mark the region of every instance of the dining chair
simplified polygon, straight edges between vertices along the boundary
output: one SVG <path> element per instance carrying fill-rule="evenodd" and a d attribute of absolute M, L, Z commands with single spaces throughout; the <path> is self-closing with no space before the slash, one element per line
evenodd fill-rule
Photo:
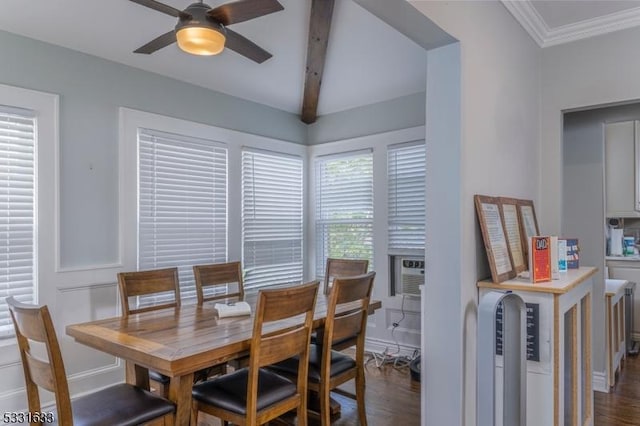
<path fill-rule="evenodd" d="M 225 263 L 194 265 L 193 270 L 196 286 L 197 302 L 200 307 L 205 302 L 226 300 L 229 301 L 235 299 L 239 301 L 244 300 L 244 288 L 241 262 L 237 261 Z M 218 366 L 217 370 L 212 370 L 209 375 L 223 373 L 226 369 L 226 364 L 229 364 L 234 370 L 248 366 L 248 356 L 241 356 Z"/>
<path fill-rule="evenodd" d="M 324 279 L 324 294 L 328 296 L 333 281 L 338 277 L 349 277 L 362 275 L 367 273 L 369 261 L 365 259 L 329 258 L 327 258 Z M 355 345 L 355 338 L 346 338 L 341 341 L 335 341 L 333 349 L 338 350 L 343 350 Z M 323 340 L 323 328 L 313 332 L 311 338 L 311 343 L 321 345 Z"/>
<path fill-rule="evenodd" d="M 192 266 L 195 279 L 198 305 L 202 306 L 205 301 L 216 301 L 225 299 L 236 298 L 239 300 L 244 300 L 244 292 L 241 262 L 235 261 L 233 262 Z M 204 294 L 209 289 L 210 293 Z M 231 285 L 233 290 L 229 290 Z"/>
<path fill-rule="evenodd" d="M 168 308 L 175 308 L 181 306 L 178 267 L 160 269 L 128 272 L 117 273 L 122 312 L 124 318 L 137 313 Z M 153 370 L 149 370 L 149 378 L 151 383 L 157 390 L 159 394 L 167 398 L 169 394 L 170 377 Z M 156 294 L 157 300 L 139 307 L 136 302 L 131 303 L 130 298 L 142 296 L 151 296 Z"/>
<path fill-rule="evenodd" d="M 259 292 L 250 347 L 250 359 L 249 366 L 231 373 L 194 385 L 192 392 L 192 404 L 191 425 L 196 426 L 200 410 L 224 421 L 239 425 L 261 425 L 290 411 L 296 409 L 299 426 L 307 426 L 307 375 L 310 335 L 319 285 L 319 280 L 299 286 L 264 290 Z M 264 367 L 293 356 L 298 356 L 303 362 L 299 363 L 297 378 L 291 379 L 283 377 L 268 370 Z"/>
<path fill-rule="evenodd" d="M 59 345 L 51 317 L 47 305 L 39 306 L 21 303 L 9 296 L 6 300 L 14 326 L 24 372 L 29 413 L 42 413 L 41 420 L 45 420 L 44 424 L 55 423 L 61 426 L 119 425 L 123 426 L 136 425 L 163 418 L 165 426 L 173 424 L 175 408 L 174 404 L 167 400 L 150 392 L 129 384 L 118 384 L 72 399 L 71 401 L 65 369 Z M 55 419 L 49 418 L 49 414 L 42 409 L 39 393 L 40 388 L 53 393 L 55 397 Z"/>
<path fill-rule="evenodd" d="M 154 310 L 181 306 L 178 272 L 178 268 L 174 267 L 170 268 L 129 272 L 122 272 L 117 274 L 121 302 L 122 306 L 122 314 L 125 318 L 133 314 Z M 132 309 L 129 298 L 149 295 L 156 295 L 158 300 L 138 307 L 137 303 Z"/>
<path fill-rule="evenodd" d="M 327 258 L 324 279 L 324 294 L 328 295 L 334 279 L 338 277 L 348 277 L 362 275 L 367 273 L 369 261 L 365 259 L 330 258 Z"/>
<path fill-rule="evenodd" d="M 320 400 L 320 417 L 322 426 L 329 426 L 331 421 L 330 392 L 333 391 L 356 400 L 360 424 L 366 426 L 364 358 L 365 334 L 368 315 L 368 308 L 375 276 L 375 271 L 355 277 L 336 278 L 330 293 L 324 330 L 322 345 L 310 344 L 308 375 L 308 390 L 317 393 Z M 294 357 L 270 366 L 271 371 L 290 377 L 296 377 L 301 358 Z M 332 349 L 334 342 L 353 338 L 355 335 L 355 358 Z M 355 395 L 337 387 L 351 379 L 355 379 Z"/>

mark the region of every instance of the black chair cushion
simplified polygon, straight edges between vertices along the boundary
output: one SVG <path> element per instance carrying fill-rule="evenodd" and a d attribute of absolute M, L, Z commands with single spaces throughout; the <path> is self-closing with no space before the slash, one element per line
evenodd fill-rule
<path fill-rule="evenodd" d="M 323 335 L 322 331 L 319 332 L 314 330 L 311 335 L 310 344 L 323 345 Z M 356 344 L 355 340 L 357 336 L 349 336 L 342 339 L 337 340 L 333 342 L 333 347 L 342 348 L 342 346 L 351 340 L 355 341 L 349 346 L 353 346 Z"/>
<path fill-rule="evenodd" d="M 200 402 L 227 410 L 242 415 L 246 414 L 247 398 L 248 367 L 195 385 L 192 391 L 193 398 Z M 297 394 L 297 385 L 290 380 L 267 370 L 259 369 L 258 378 L 257 411 Z"/>
<path fill-rule="evenodd" d="M 170 378 L 158 372 L 153 370 L 149 370 L 149 379 L 163 384 L 164 385 L 168 385 L 170 381 Z"/>
<path fill-rule="evenodd" d="M 141 424 L 175 411 L 175 407 L 173 403 L 150 392 L 128 384 L 118 384 L 72 400 L 72 410 L 74 421 L 74 426 L 132 426 Z"/>
<path fill-rule="evenodd" d="M 355 367 L 356 363 L 354 359 L 349 356 L 336 351 L 331 351 L 331 361 L 330 376 L 333 377 Z M 310 344 L 308 377 L 310 381 L 316 383 L 320 382 L 322 346 Z M 272 371 L 292 377 L 296 376 L 298 372 L 298 366 L 299 358 L 296 356 L 275 364 L 269 367 Z"/>

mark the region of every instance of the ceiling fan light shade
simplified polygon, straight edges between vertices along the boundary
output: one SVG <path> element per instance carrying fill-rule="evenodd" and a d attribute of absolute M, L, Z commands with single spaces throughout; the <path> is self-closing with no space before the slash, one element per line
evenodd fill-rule
<path fill-rule="evenodd" d="M 178 46 L 185 52 L 196 55 L 217 55 L 223 51 L 226 39 L 224 33 L 217 28 L 202 26 L 184 26 L 176 31 L 176 37 Z"/>

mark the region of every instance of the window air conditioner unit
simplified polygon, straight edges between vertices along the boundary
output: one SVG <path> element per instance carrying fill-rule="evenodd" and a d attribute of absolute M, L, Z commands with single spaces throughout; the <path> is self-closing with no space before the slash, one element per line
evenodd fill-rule
<path fill-rule="evenodd" d="M 425 264 L 424 260 L 401 258 L 401 271 L 400 275 L 401 287 L 401 293 L 406 295 L 419 296 L 420 294 L 420 290 L 419 286 L 425 284 L 424 266 Z"/>

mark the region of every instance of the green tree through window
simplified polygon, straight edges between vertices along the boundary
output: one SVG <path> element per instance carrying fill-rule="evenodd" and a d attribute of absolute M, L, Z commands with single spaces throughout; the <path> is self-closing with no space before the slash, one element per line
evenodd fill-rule
<path fill-rule="evenodd" d="M 368 259 L 371 266 L 373 262 L 373 160 L 371 151 L 361 152 L 343 156 L 320 158 L 316 160 L 316 238 L 317 242 L 316 261 L 316 276 L 324 275 L 324 268 L 327 257 Z"/>

